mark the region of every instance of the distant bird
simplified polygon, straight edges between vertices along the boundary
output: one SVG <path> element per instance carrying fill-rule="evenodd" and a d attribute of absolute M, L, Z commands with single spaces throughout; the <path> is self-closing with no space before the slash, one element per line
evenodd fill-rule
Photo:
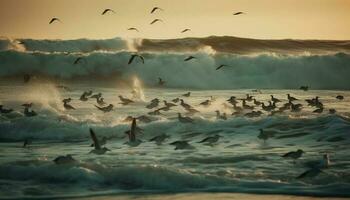
<path fill-rule="evenodd" d="M 73 164 L 77 162 L 72 156 L 73 155 L 69 155 L 69 154 L 65 156 L 59 156 L 53 160 L 54 163 L 59 165 L 62 164 Z"/>
<path fill-rule="evenodd" d="M 118 96 L 121 101 L 123 105 L 127 105 L 131 103 L 133 103 L 135 102 L 130 99 L 124 97 L 120 95 Z"/>
<path fill-rule="evenodd" d="M 32 141 L 29 139 L 25 139 L 23 143 L 23 148 L 25 148 L 32 144 Z"/>
<path fill-rule="evenodd" d="M 208 106 L 212 103 L 211 102 L 210 100 L 206 100 L 202 102 L 198 105 L 204 106 Z"/>
<path fill-rule="evenodd" d="M 72 99 L 70 98 L 66 98 L 61 101 L 64 103 L 68 103 L 72 101 Z"/>
<path fill-rule="evenodd" d="M 137 28 L 133 27 L 126 29 L 130 31 L 135 31 L 139 32 L 139 30 Z"/>
<path fill-rule="evenodd" d="M 236 12 L 232 14 L 236 16 L 237 15 L 246 14 L 243 12 Z"/>
<path fill-rule="evenodd" d="M 176 104 L 169 102 L 168 102 L 165 100 L 163 101 L 165 106 L 167 107 L 171 107 L 178 106 Z"/>
<path fill-rule="evenodd" d="M 58 18 L 52 18 L 49 23 L 50 24 L 54 23 L 55 21 L 60 22 L 62 21 Z"/>
<path fill-rule="evenodd" d="M 343 98 L 345 97 L 341 95 L 337 95 L 336 98 L 336 99 L 341 100 L 345 99 Z"/>
<path fill-rule="evenodd" d="M 284 158 L 290 158 L 294 160 L 294 162 L 304 154 L 302 153 L 305 153 L 303 150 L 299 149 L 296 151 L 292 151 L 287 153 L 281 156 Z"/>
<path fill-rule="evenodd" d="M 66 110 L 75 110 L 75 108 L 66 102 L 64 102 L 64 105 L 63 105 Z"/>
<path fill-rule="evenodd" d="M 185 103 L 183 99 L 180 99 L 180 104 L 183 108 L 188 109 L 192 108 L 192 106 L 186 103 Z"/>
<path fill-rule="evenodd" d="M 223 120 L 227 120 L 227 118 L 226 113 L 224 113 L 221 115 L 219 110 L 214 111 L 216 112 L 216 118 L 219 119 Z"/>
<path fill-rule="evenodd" d="M 79 62 L 85 58 L 81 57 L 78 57 L 74 62 L 73 64 L 75 65 L 79 63 Z"/>
<path fill-rule="evenodd" d="M 223 64 L 219 66 L 215 69 L 217 70 L 221 69 L 223 67 L 227 67 L 227 65 Z"/>
<path fill-rule="evenodd" d="M 102 15 L 104 15 L 108 13 L 108 12 L 115 13 L 115 11 L 111 9 L 105 9 L 102 13 Z"/>
<path fill-rule="evenodd" d="M 163 22 L 163 20 L 159 19 L 155 19 L 149 24 L 151 25 L 157 22 Z"/>
<path fill-rule="evenodd" d="M 80 96 L 80 100 L 83 101 L 87 101 L 88 100 L 87 95 L 87 93 L 85 92 Z"/>
<path fill-rule="evenodd" d="M 114 104 L 109 104 L 108 106 L 104 107 L 100 107 L 96 105 L 95 106 L 96 108 L 106 113 L 107 112 L 108 112 L 112 111 L 114 106 L 112 105 Z"/>
<path fill-rule="evenodd" d="M 194 120 L 192 118 L 188 117 L 184 117 L 180 114 L 182 113 L 178 113 L 178 118 L 179 122 L 184 123 L 194 123 Z"/>
<path fill-rule="evenodd" d="M 144 57 L 140 55 L 136 54 L 132 54 L 128 62 L 128 65 L 130 65 L 136 57 L 140 58 L 143 64 L 146 63 L 144 61 Z"/>
<path fill-rule="evenodd" d="M 301 85 L 300 90 L 307 91 L 309 90 L 309 87 L 307 86 L 302 86 Z"/>
<path fill-rule="evenodd" d="M 208 145 L 212 145 L 217 142 L 218 142 L 218 140 L 223 136 L 221 136 L 217 134 L 216 135 L 208 137 L 204 139 L 197 143 L 204 143 Z"/>
<path fill-rule="evenodd" d="M 192 56 L 190 56 L 186 58 L 185 57 L 184 61 L 188 61 L 194 59 L 196 59 L 196 57 Z"/>
<path fill-rule="evenodd" d="M 130 130 L 126 131 L 125 134 L 127 134 L 129 138 L 129 141 L 125 143 L 128 144 L 130 146 L 135 147 L 139 145 L 142 141 L 136 138 L 136 134 L 138 130 L 137 129 L 136 118 L 133 118 Z"/>
<path fill-rule="evenodd" d="M 102 98 L 97 98 L 96 100 L 97 104 L 99 104 L 101 106 L 105 105 L 107 103 L 104 102 L 104 98 L 100 97 Z"/>
<path fill-rule="evenodd" d="M 189 92 L 182 95 L 184 97 L 190 97 L 191 93 L 192 92 Z"/>
<path fill-rule="evenodd" d="M 163 86 L 165 83 L 164 79 L 163 81 L 162 78 L 159 77 L 158 80 L 158 85 Z"/>
<path fill-rule="evenodd" d="M 271 101 L 275 103 L 280 102 L 282 101 L 276 98 L 272 95 L 270 95 L 271 97 Z"/>
<path fill-rule="evenodd" d="M 92 98 L 98 99 L 102 97 L 102 93 L 99 93 L 95 94 L 89 97 Z"/>
<path fill-rule="evenodd" d="M 299 179 L 308 178 L 312 178 L 318 175 L 322 172 L 322 170 L 318 168 L 312 168 L 304 172 L 297 177 L 295 178 Z"/>
<path fill-rule="evenodd" d="M 185 33 L 186 32 L 191 31 L 191 29 L 185 29 L 181 31 L 181 33 Z"/>
<path fill-rule="evenodd" d="M 312 112 L 314 113 L 322 113 L 324 109 L 322 105 L 321 107 L 320 107 L 317 109 Z"/>
<path fill-rule="evenodd" d="M 295 101 L 299 99 L 295 99 L 297 98 L 291 96 L 290 94 L 287 94 L 287 97 L 289 101 Z"/>
<path fill-rule="evenodd" d="M 173 101 L 171 102 L 178 103 L 180 100 L 180 98 L 176 98 L 170 101 Z"/>
<path fill-rule="evenodd" d="M 31 80 L 32 76 L 28 74 L 25 74 L 23 77 L 24 84 L 25 83 L 27 83 Z"/>
<path fill-rule="evenodd" d="M 100 144 L 98 139 L 97 138 L 95 133 L 92 128 L 88 129 L 90 130 L 90 136 L 93 142 L 94 149 L 89 152 L 92 153 L 99 155 L 106 153 L 107 151 L 111 151 L 108 148 L 104 147 L 102 148 Z"/>
<path fill-rule="evenodd" d="M 258 138 L 264 140 L 264 142 L 270 138 L 274 136 L 274 134 L 270 132 L 267 132 L 262 129 L 259 129 L 260 133 L 259 132 Z"/>
<path fill-rule="evenodd" d="M 12 112 L 14 110 L 12 109 L 7 109 L 3 108 L 3 105 L 0 105 L 0 113 L 2 113 L 7 114 Z"/>
<path fill-rule="evenodd" d="M 176 141 L 171 143 L 170 144 L 170 145 L 174 145 L 175 146 L 175 150 L 188 149 L 194 149 L 194 147 L 187 142 L 189 141 Z"/>
<path fill-rule="evenodd" d="M 158 10 L 163 11 L 164 11 L 162 8 L 158 7 L 154 7 L 151 11 L 150 13 L 152 14 L 156 11 Z"/>
<path fill-rule="evenodd" d="M 163 142 L 165 140 L 170 137 L 170 136 L 163 133 L 164 134 L 159 135 L 154 137 L 149 140 L 150 142 L 154 142 L 152 141 L 156 142 L 157 145 L 161 145 Z"/>

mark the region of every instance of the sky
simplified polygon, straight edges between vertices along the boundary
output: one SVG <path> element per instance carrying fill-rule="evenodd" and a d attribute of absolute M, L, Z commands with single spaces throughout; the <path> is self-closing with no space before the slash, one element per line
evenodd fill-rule
<path fill-rule="evenodd" d="M 350 40 L 350 0 L 0 0 L 0 36 L 15 38 L 54 39 L 69 39 L 86 38 L 101 39 L 117 37 L 128 38 L 156 38 L 160 39 L 190 37 L 204 37 L 214 35 L 220 36 L 224 35 L 249 38 L 268 39 L 317 39 Z M 52 17 L 58 17 L 62 22 L 49 25 L 48 23 Z M 117 14 L 100 15 L 107 8 L 113 9 Z M 155 6 L 165 9 L 150 15 L 150 11 Z M 157 18 L 161 19 L 165 22 L 150 25 L 150 22 Z M 141 32 L 127 31 L 130 27 L 137 27 Z M 239 11 L 245 12 L 247 14 L 235 16 L 232 14 Z M 184 28 L 190 28 L 191 32 L 180 33 Z"/>

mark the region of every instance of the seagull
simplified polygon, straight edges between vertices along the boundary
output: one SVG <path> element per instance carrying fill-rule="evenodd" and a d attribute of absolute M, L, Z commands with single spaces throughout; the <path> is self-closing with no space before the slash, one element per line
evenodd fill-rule
<path fill-rule="evenodd" d="M 133 27 L 126 29 L 130 31 L 135 31 L 139 32 L 139 30 L 137 28 Z"/>
<path fill-rule="evenodd" d="M 157 101 L 152 101 L 149 105 L 145 106 L 147 107 L 145 108 L 152 109 L 158 106 L 159 104 L 159 102 Z"/>
<path fill-rule="evenodd" d="M 161 145 L 165 139 L 170 138 L 170 136 L 163 133 L 164 134 L 159 135 L 154 137 L 149 140 L 150 142 L 154 142 L 152 141 L 156 142 L 157 145 Z"/>
<path fill-rule="evenodd" d="M 146 113 L 149 115 L 161 115 L 160 110 L 161 109 L 159 109 Z"/>
<path fill-rule="evenodd" d="M 68 154 L 69 155 L 63 156 L 59 156 L 53 160 L 54 163 L 59 165 L 62 164 L 73 164 L 77 162 L 72 156 Z"/>
<path fill-rule="evenodd" d="M 271 101 L 275 103 L 280 102 L 282 102 L 280 100 L 276 98 L 272 95 L 270 95 L 271 97 Z"/>
<path fill-rule="evenodd" d="M 101 155 L 107 152 L 107 151 L 111 151 L 108 148 L 104 147 L 102 148 L 97 138 L 95 133 L 91 127 L 90 130 L 90 134 L 92 141 L 93 139 L 94 149 L 89 152 L 91 153 L 95 153 L 93 154 Z"/>
<path fill-rule="evenodd" d="M 108 106 L 104 107 L 100 107 L 96 105 L 94 105 L 94 106 L 105 113 L 108 112 L 112 111 L 114 106 L 112 105 L 114 104 L 109 104 Z"/>
<path fill-rule="evenodd" d="M 191 29 L 185 29 L 181 31 L 181 33 L 185 33 L 186 32 L 191 31 Z"/>
<path fill-rule="evenodd" d="M 14 110 L 12 109 L 7 109 L 3 108 L 3 105 L 0 105 L 0 113 L 4 113 L 5 114 L 10 113 Z"/>
<path fill-rule="evenodd" d="M 219 140 L 222 136 L 221 136 L 217 134 L 216 135 L 208 137 L 204 139 L 197 143 L 206 143 L 204 144 L 209 145 L 211 146 Z"/>
<path fill-rule="evenodd" d="M 178 113 L 178 118 L 179 122 L 184 123 L 194 123 L 194 120 L 192 118 L 188 117 L 184 117 L 180 114 L 182 113 Z"/>
<path fill-rule="evenodd" d="M 255 105 L 259 106 L 263 103 L 259 101 L 258 101 L 254 98 L 253 100 Z"/>
<path fill-rule="evenodd" d="M 144 57 L 140 55 L 136 54 L 132 54 L 128 62 L 128 65 L 130 65 L 136 57 L 140 58 L 143 64 L 146 63 L 144 61 Z"/>
<path fill-rule="evenodd" d="M 102 98 L 97 98 L 96 100 L 97 104 L 99 104 L 101 106 L 105 105 L 107 103 L 104 102 L 104 98 L 100 97 Z"/>
<path fill-rule="evenodd" d="M 69 102 L 64 102 L 64 105 L 63 105 L 66 110 L 75 110 L 75 108 L 69 104 L 67 103 Z"/>
<path fill-rule="evenodd" d="M 170 101 L 174 102 L 172 103 L 178 103 L 180 100 L 180 98 L 176 98 Z"/>
<path fill-rule="evenodd" d="M 336 99 L 341 100 L 345 99 L 343 98 L 345 97 L 341 95 L 337 95 L 336 98 Z"/>
<path fill-rule="evenodd" d="M 29 139 L 25 139 L 23 143 L 23 148 L 25 148 L 32 144 L 32 141 Z"/>
<path fill-rule="evenodd" d="M 151 25 L 157 22 L 163 22 L 163 20 L 159 19 L 155 19 L 149 24 Z"/>
<path fill-rule="evenodd" d="M 287 97 L 289 101 L 294 101 L 299 100 L 294 97 L 290 96 L 290 94 L 287 94 Z"/>
<path fill-rule="evenodd" d="M 237 16 L 236 15 L 246 14 L 243 12 L 235 12 L 233 15 Z"/>
<path fill-rule="evenodd" d="M 170 145 L 174 145 L 175 146 L 175 150 L 188 149 L 194 149 L 194 147 L 187 142 L 189 141 L 176 141 L 171 143 L 170 144 Z"/>
<path fill-rule="evenodd" d="M 219 66 L 215 69 L 217 70 L 221 69 L 223 67 L 228 67 L 228 65 L 223 64 Z"/>
<path fill-rule="evenodd" d="M 199 105 L 204 106 L 210 106 L 211 102 L 210 100 L 205 100 L 205 101 L 200 103 Z"/>
<path fill-rule="evenodd" d="M 25 107 L 24 111 L 24 115 L 27 117 L 33 117 L 37 115 L 37 114 L 35 111 L 31 110 L 30 112 L 28 107 Z"/>
<path fill-rule="evenodd" d="M 164 79 L 163 81 L 162 78 L 159 77 L 158 80 L 158 84 L 161 86 L 163 86 L 165 83 Z"/>
<path fill-rule="evenodd" d="M 309 90 L 309 87 L 307 86 L 302 86 L 301 85 L 300 90 L 307 91 Z"/>
<path fill-rule="evenodd" d="M 324 109 L 322 105 L 321 107 L 313 111 L 313 113 L 322 113 Z"/>
<path fill-rule="evenodd" d="M 131 103 L 133 103 L 135 102 L 127 98 L 124 98 L 124 97 L 120 95 L 118 96 L 122 103 L 120 104 L 127 105 Z"/>
<path fill-rule="evenodd" d="M 188 109 L 192 108 L 192 106 L 186 103 L 185 103 L 183 99 L 180 99 L 181 104 L 180 102 L 180 104 L 183 108 Z"/>
<path fill-rule="evenodd" d="M 50 24 L 54 23 L 56 21 L 60 22 L 62 21 L 58 18 L 52 18 L 49 23 Z"/>
<path fill-rule="evenodd" d="M 115 11 L 111 9 L 105 9 L 102 13 L 102 15 L 104 15 L 108 13 L 109 12 L 115 13 Z"/>
<path fill-rule="evenodd" d="M 287 153 L 281 156 L 284 158 L 290 158 L 294 160 L 294 162 L 299 158 L 301 157 L 303 153 L 305 153 L 303 150 L 299 149 L 296 151 L 292 151 Z"/>
<path fill-rule="evenodd" d="M 267 132 L 262 129 L 259 129 L 260 132 L 258 136 L 256 136 L 260 139 L 264 140 L 264 144 L 266 141 L 266 140 L 270 139 L 269 138 L 274 136 L 274 134 L 270 132 Z"/>
<path fill-rule="evenodd" d="M 141 144 L 142 141 L 136 138 L 137 129 L 136 118 L 133 118 L 131 126 L 131 129 L 125 132 L 125 134 L 127 134 L 129 138 L 129 141 L 125 143 L 132 147 L 135 147 Z"/>
<path fill-rule="evenodd" d="M 168 102 L 165 100 L 163 101 L 165 106 L 167 107 L 171 107 L 178 106 L 176 104 Z"/>
<path fill-rule="evenodd" d="M 190 97 L 191 93 L 192 92 L 189 92 L 182 95 L 184 97 Z"/>
<path fill-rule="evenodd" d="M 158 7 L 154 7 L 151 11 L 150 13 L 152 14 L 156 11 L 158 10 L 163 11 L 164 11 L 162 8 Z"/>
<path fill-rule="evenodd" d="M 194 59 L 196 59 L 196 57 L 192 56 L 190 56 L 186 58 L 185 57 L 184 61 L 188 61 Z"/>
<path fill-rule="evenodd" d="M 78 57 L 74 62 L 73 64 L 75 65 L 79 63 L 82 59 L 85 59 L 82 57 Z"/>
<path fill-rule="evenodd" d="M 80 100 L 83 101 L 87 101 L 88 100 L 87 95 L 87 93 L 85 92 L 80 96 Z"/>

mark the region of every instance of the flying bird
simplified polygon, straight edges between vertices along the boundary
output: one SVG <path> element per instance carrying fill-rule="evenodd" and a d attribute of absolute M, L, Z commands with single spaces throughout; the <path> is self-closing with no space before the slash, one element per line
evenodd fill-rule
<path fill-rule="evenodd" d="M 74 62 L 73 64 L 75 65 L 78 64 L 82 59 L 83 61 L 83 57 L 78 57 Z"/>
<path fill-rule="evenodd" d="M 163 22 L 163 20 L 159 19 L 155 19 L 149 24 L 151 25 L 159 21 L 159 22 Z"/>
<path fill-rule="evenodd" d="M 185 33 L 186 32 L 191 31 L 191 29 L 185 29 L 181 31 L 181 33 Z"/>
<path fill-rule="evenodd" d="M 104 15 L 108 13 L 109 12 L 115 13 L 115 11 L 111 9 L 105 9 L 102 13 L 102 15 Z"/>
<path fill-rule="evenodd" d="M 126 29 L 130 31 L 135 31 L 139 32 L 139 30 L 137 28 L 133 27 Z"/>
<path fill-rule="evenodd" d="M 227 65 L 223 64 L 219 66 L 215 69 L 217 70 L 221 69 L 223 67 L 227 67 Z"/>
<path fill-rule="evenodd" d="M 188 61 L 194 59 L 196 59 L 196 57 L 192 56 L 190 56 L 186 58 L 185 57 L 184 61 Z"/>
<path fill-rule="evenodd" d="M 60 22 L 62 21 L 58 18 L 52 18 L 49 23 L 50 24 L 51 24 L 56 21 Z"/>
<path fill-rule="evenodd" d="M 164 11 L 162 8 L 158 7 L 154 7 L 151 11 L 150 13 L 152 14 L 156 11 L 158 10 L 163 11 Z"/>
<path fill-rule="evenodd" d="M 143 64 L 146 63 L 144 61 L 144 57 L 140 55 L 136 54 L 132 54 L 128 62 L 129 66 L 131 64 L 136 57 L 140 58 Z"/>
<path fill-rule="evenodd" d="M 237 13 L 232 14 L 236 16 L 237 15 L 246 14 L 243 12 L 235 12 Z"/>

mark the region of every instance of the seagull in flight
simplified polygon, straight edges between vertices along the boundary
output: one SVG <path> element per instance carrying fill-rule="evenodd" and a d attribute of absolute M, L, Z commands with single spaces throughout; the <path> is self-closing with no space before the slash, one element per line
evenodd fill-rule
<path fill-rule="evenodd" d="M 139 32 L 139 30 L 137 28 L 133 27 L 126 29 L 130 31 L 135 31 Z"/>
<path fill-rule="evenodd" d="M 62 21 L 58 18 L 52 18 L 49 23 L 50 24 L 54 23 L 56 21 L 60 22 Z"/>
<path fill-rule="evenodd" d="M 181 31 L 181 33 L 185 33 L 186 32 L 191 31 L 191 29 L 185 29 Z"/>
<path fill-rule="evenodd" d="M 149 24 L 151 25 L 157 22 L 163 22 L 163 20 L 159 19 L 155 19 Z"/>
<path fill-rule="evenodd" d="M 82 59 L 83 61 L 83 57 L 78 57 L 74 62 L 73 64 L 75 65 L 78 64 Z"/>
<path fill-rule="evenodd" d="M 129 66 L 131 64 L 136 57 L 140 58 L 143 64 L 146 63 L 144 61 L 144 57 L 140 55 L 136 54 L 132 54 L 128 62 Z"/>
<path fill-rule="evenodd" d="M 237 13 L 232 14 L 236 16 L 237 15 L 246 14 L 243 12 L 235 12 Z"/>
<path fill-rule="evenodd" d="M 218 70 L 222 68 L 223 67 L 228 67 L 228 65 L 222 64 L 215 69 Z"/>
<path fill-rule="evenodd" d="M 115 14 L 116 12 L 114 10 L 110 9 L 105 9 L 102 13 L 102 15 L 104 15 L 108 13 L 109 12 L 111 12 Z"/>
<path fill-rule="evenodd" d="M 111 151 L 109 149 L 105 147 L 101 147 L 100 142 L 97 138 L 95 132 L 90 127 L 90 134 L 92 141 L 93 139 L 94 149 L 89 152 L 92 153 L 100 155 L 106 153 L 107 151 Z"/>
<path fill-rule="evenodd" d="M 185 59 L 184 60 L 184 61 L 188 61 L 194 59 L 196 59 L 196 57 L 192 56 L 190 56 Z"/>
<path fill-rule="evenodd" d="M 163 11 L 164 11 L 162 8 L 158 7 L 154 7 L 151 11 L 150 13 L 152 14 L 156 11 L 158 10 Z"/>

